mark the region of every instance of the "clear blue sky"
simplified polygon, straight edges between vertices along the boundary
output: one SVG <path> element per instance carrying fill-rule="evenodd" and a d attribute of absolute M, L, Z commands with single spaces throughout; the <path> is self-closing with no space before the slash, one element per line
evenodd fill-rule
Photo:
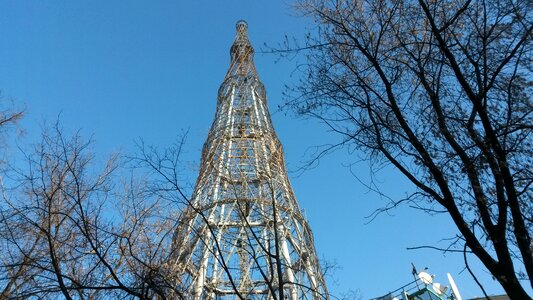
<path fill-rule="evenodd" d="M 181 130 L 189 130 L 186 159 L 193 161 L 189 177 L 194 180 L 202 146 L 214 115 L 217 91 L 228 67 L 230 46 L 234 37 L 235 21 L 245 19 L 248 23 L 251 40 L 257 51 L 266 43 L 274 45 L 282 41 L 285 35 L 299 37 L 312 25 L 306 19 L 298 18 L 287 2 L 265 1 L 135 1 L 16 1 L 0 0 L 0 88 L 4 100 L 11 99 L 28 110 L 22 125 L 27 132 L 21 143 L 28 143 L 35 139 L 44 120 L 55 120 L 60 113 L 63 125 L 70 130 L 80 128 L 86 136 L 94 135 L 98 152 L 132 151 L 134 139 L 141 138 L 160 147 L 170 145 Z M 463 267 L 462 256 L 426 250 L 406 251 L 407 247 L 426 244 L 437 245 L 442 238 L 453 236 L 457 232 L 445 216 L 428 216 L 408 208 L 396 209 L 391 216 L 381 216 L 367 226 L 365 216 L 386 203 L 375 194 L 367 191 L 352 175 L 347 165 L 357 160 L 357 151 L 350 156 L 342 151 L 324 158 L 319 166 L 298 176 L 295 172 L 289 173 L 298 200 L 312 227 L 319 256 L 335 262 L 340 267 L 328 281 L 330 290 L 335 296 L 358 288 L 364 299 L 379 296 L 410 281 L 411 261 L 421 268 L 428 266 L 439 282 L 446 283 L 446 272 L 452 272 L 464 298 L 481 294 Z M 275 127 L 284 147 L 289 170 L 295 170 L 300 166 L 309 148 L 336 139 L 320 125 L 275 111 L 282 102 L 283 85 L 293 83 L 297 78 L 292 73 L 299 60 L 276 60 L 276 56 L 256 54 L 256 66 L 266 89 Z M 393 170 L 385 170 L 378 177 L 384 191 L 394 198 L 403 196 L 409 189 L 408 183 Z M 501 289 L 472 257 L 472 263 L 490 293 L 500 293 Z M 369 170 L 365 164 L 356 164 L 351 170 L 364 180 L 368 180 Z"/>

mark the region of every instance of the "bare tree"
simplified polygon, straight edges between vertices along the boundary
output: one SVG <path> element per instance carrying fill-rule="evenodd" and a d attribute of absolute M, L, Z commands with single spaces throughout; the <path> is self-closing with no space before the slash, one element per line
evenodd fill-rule
<path fill-rule="evenodd" d="M 7 129 L 11 126 L 17 123 L 24 115 L 24 111 L 19 109 L 15 109 L 12 105 L 7 105 L 7 103 L 0 92 L 0 133 L 5 134 Z"/>
<path fill-rule="evenodd" d="M 532 227 L 532 194 L 533 146 L 531 135 L 533 121 L 531 44 L 533 24 L 531 2 L 523 0 L 482 1 L 464 0 L 431 1 L 377 0 L 354 0 L 338 1 L 304 0 L 298 2 L 297 9 L 304 15 L 312 18 L 317 25 L 317 31 L 310 33 L 304 46 L 290 46 L 280 52 L 300 51 L 305 53 L 307 63 L 301 67 L 303 77 L 299 85 L 290 89 L 287 105 L 299 115 L 318 119 L 343 138 L 336 147 L 354 145 L 366 153 L 373 166 L 390 164 L 402 173 L 418 190 L 407 198 L 393 203 L 392 207 L 404 201 L 432 213 L 448 213 L 460 232 L 455 242 L 459 250 L 475 254 L 498 281 L 512 299 L 530 299 L 519 280 L 533 284 Z"/>
<path fill-rule="evenodd" d="M 41 141 L 26 156 L 26 166 L 13 169 L 11 175 L 12 187 L 4 190 L 0 210 L 0 239 L 2 246 L 0 274 L 1 299 L 24 298 L 46 298 L 62 296 L 68 299 L 101 299 L 128 297 L 142 299 L 167 299 L 171 293 L 175 299 L 181 297 L 180 291 L 173 285 L 172 273 L 166 271 L 174 223 L 172 204 L 149 192 L 145 181 L 137 177 L 119 185 L 117 178 L 123 166 L 117 156 L 112 157 L 101 168 L 97 167 L 94 156 L 91 152 L 91 143 L 76 134 L 68 138 L 58 124 L 43 133 Z"/>
<path fill-rule="evenodd" d="M 0 90 L 0 149 L 3 150 L 6 146 L 5 139 L 8 135 L 8 132 L 12 130 L 14 126 L 16 126 L 18 122 L 24 115 L 24 110 L 18 109 L 11 103 L 13 101 L 6 101 Z M 0 160 L 0 167 L 2 167 L 4 161 L 3 156 Z M 4 155 L 3 151 L 0 151 L 0 155 Z M 1 185 L 1 179 L 0 182 Z"/>

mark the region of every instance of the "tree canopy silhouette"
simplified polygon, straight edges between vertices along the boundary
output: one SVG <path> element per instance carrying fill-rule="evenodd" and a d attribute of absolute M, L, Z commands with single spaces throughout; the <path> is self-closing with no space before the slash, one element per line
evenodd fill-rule
<path fill-rule="evenodd" d="M 304 0 L 297 3 L 298 10 L 315 21 L 317 31 L 307 36 L 305 45 L 288 46 L 286 50 L 304 53 L 306 60 L 301 81 L 295 87 L 289 88 L 286 106 L 299 115 L 318 119 L 342 137 L 338 146 L 354 145 L 366 153 L 373 164 L 385 163 L 394 166 L 416 187 L 416 192 L 399 202 L 409 202 L 427 211 L 448 213 L 459 231 L 455 245 L 462 245 L 457 251 L 474 253 L 513 299 L 530 299 L 519 280 L 533 283 L 533 262 L 531 238 L 532 230 L 532 124 L 531 41 L 533 24 L 530 2 L 518 0 L 492 1 L 455 0 L 437 1 L 418 0 L 414 1 L 392 0 L 330 1 Z"/>

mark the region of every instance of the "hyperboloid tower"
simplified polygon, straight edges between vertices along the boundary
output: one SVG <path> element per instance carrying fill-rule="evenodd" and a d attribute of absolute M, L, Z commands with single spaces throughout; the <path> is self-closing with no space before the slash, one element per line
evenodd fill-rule
<path fill-rule="evenodd" d="M 235 40 L 231 48 L 231 62 L 224 80 L 219 89 L 216 114 L 202 152 L 201 168 L 190 203 L 179 220 L 181 224 L 176 233 L 174 243 L 176 272 L 182 274 L 178 286 L 184 290 L 188 299 L 329 299 L 314 247 L 312 232 L 299 208 L 286 173 L 282 147 L 273 128 L 267 105 L 265 89 L 259 78 L 254 65 L 254 50 L 247 36 L 247 22 L 239 21 L 236 26 L 237 31 Z"/>

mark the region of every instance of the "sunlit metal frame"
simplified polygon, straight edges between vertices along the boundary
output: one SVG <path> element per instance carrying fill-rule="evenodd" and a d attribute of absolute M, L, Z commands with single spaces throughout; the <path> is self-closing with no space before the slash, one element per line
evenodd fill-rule
<path fill-rule="evenodd" d="M 299 208 L 286 173 L 282 147 L 273 128 L 267 105 L 265 89 L 258 76 L 253 62 L 254 50 L 248 38 L 246 21 L 238 21 L 236 39 L 231 48 L 231 61 L 229 69 L 219 90 L 216 114 L 208 136 L 203 148 L 201 166 L 191 203 L 182 215 L 174 240 L 174 250 L 173 269 L 181 275 L 179 284 L 191 299 L 239 299 L 238 295 L 246 299 L 273 299 L 278 293 L 280 284 L 278 275 L 281 269 L 283 289 L 287 299 L 329 299 L 326 286 L 316 254 L 311 230 Z"/>

